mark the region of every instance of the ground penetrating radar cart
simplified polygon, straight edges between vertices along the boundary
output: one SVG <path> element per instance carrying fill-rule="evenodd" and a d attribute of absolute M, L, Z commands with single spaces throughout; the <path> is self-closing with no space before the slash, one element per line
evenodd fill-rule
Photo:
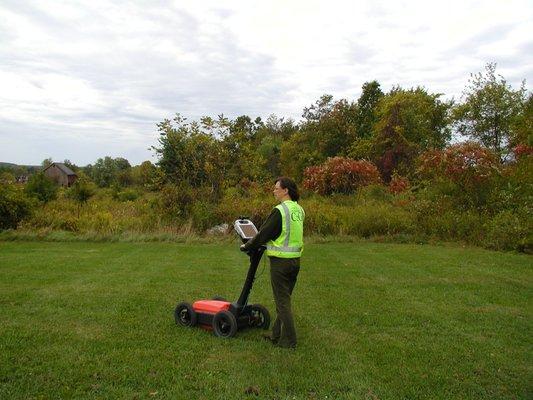
<path fill-rule="evenodd" d="M 232 337 L 241 329 L 252 328 L 268 329 L 270 324 L 270 316 L 268 310 L 260 304 L 247 305 L 248 298 L 253 285 L 257 268 L 265 250 L 264 245 L 256 250 L 247 253 L 250 259 L 250 263 L 246 279 L 239 298 L 236 302 L 231 303 L 217 296 L 210 300 L 198 300 L 192 304 L 185 302 L 179 303 L 175 309 L 174 314 L 176 324 L 187 327 L 200 326 L 212 330 L 216 336 L 225 338 Z M 257 232 L 255 225 L 245 217 L 241 217 L 234 222 L 234 228 L 244 243 L 254 237 Z"/>

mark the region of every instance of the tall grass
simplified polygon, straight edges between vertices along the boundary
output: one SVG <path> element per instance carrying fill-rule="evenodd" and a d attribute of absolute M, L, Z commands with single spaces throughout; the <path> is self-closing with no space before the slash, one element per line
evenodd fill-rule
<path fill-rule="evenodd" d="M 492 249 L 531 252 L 533 248 L 533 219 L 529 207 L 520 207 L 495 214 L 471 209 L 458 209 L 450 197 L 407 193 L 392 195 L 384 186 L 372 185 L 359 190 L 356 195 L 336 195 L 325 197 L 305 192 L 300 202 L 306 211 L 306 235 L 352 236 L 382 240 L 386 238 L 393 241 L 456 241 L 484 246 Z M 3 237 L 21 240 L 26 237 L 73 240 L 74 235 L 78 240 L 143 241 L 182 241 L 181 237 L 204 236 L 207 230 L 215 225 L 230 224 L 239 216 L 247 216 L 260 226 L 275 205 L 275 201 L 269 188 L 256 186 L 245 190 L 234 188 L 227 190 L 218 202 L 208 198 L 189 196 L 191 202 L 184 207 L 173 203 L 179 201 L 166 194 L 166 199 L 161 200 L 162 193 L 138 193 L 134 196 L 118 196 L 111 190 L 101 190 L 82 207 L 63 195 L 36 210 L 33 216 L 22 223 L 18 233 L 4 233 Z"/>

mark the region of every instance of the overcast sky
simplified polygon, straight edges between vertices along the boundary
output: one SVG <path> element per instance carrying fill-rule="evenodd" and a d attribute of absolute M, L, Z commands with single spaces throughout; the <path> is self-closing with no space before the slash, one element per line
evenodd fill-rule
<path fill-rule="evenodd" d="M 148 148 L 157 143 L 156 123 L 179 112 L 190 120 L 206 115 L 214 117 L 222 113 L 231 118 L 244 114 L 266 118 L 271 114 L 299 121 L 303 109 L 326 93 L 340 99 L 357 100 L 364 82 L 377 79 L 385 91 L 398 84 L 406 88 L 422 85 L 432 92 L 459 98 L 470 74 L 481 71 L 487 62 L 497 62 L 497 70 L 517 89 L 524 78 L 530 90 L 533 76 L 533 1 L 483 1 L 312 1 L 237 1 L 60 1 L 0 0 L 0 161 L 22 164 L 38 164 L 49 156 L 55 161 L 69 159 L 80 167 L 107 155 L 127 158 L 133 165 L 154 157 Z"/>

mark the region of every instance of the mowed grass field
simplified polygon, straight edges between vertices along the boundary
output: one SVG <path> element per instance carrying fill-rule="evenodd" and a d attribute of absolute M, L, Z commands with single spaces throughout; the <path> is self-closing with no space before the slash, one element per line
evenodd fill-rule
<path fill-rule="evenodd" d="M 232 339 L 218 339 L 208 331 L 175 326 L 172 310 L 180 300 L 193 300 L 219 295 L 237 299 L 249 264 L 236 244 L 102 243 L 0 242 L 0 399 L 248 399 L 533 399 L 533 264 L 531 256 L 449 246 L 354 243 L 308 244 L 292 302 L 300 341 L 296 351 L 275 348 L 261 339 L 262 330 L 241 331 Z M 267 262 L 261 268 L 249 302 L 264 304 L 274 314 Z"/>

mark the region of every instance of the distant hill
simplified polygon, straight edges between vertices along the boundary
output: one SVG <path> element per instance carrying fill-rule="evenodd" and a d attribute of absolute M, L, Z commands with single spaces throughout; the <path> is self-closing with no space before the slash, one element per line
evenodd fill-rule
<path fill-rule="evenodd" d="M 17 169 L 24 169 L 30 171 L 35 171 L 40 169 L 43 167 L 36 165 L 20 165 L 12 163 L 2 162 L 0 162 L 0 168 Z"/>
<path fill-rule="evenodd" d="M 0 162 L 0 167 L 15 168 L 19 166 L 16 164 L 8 163 L 4 162 Z"/>

